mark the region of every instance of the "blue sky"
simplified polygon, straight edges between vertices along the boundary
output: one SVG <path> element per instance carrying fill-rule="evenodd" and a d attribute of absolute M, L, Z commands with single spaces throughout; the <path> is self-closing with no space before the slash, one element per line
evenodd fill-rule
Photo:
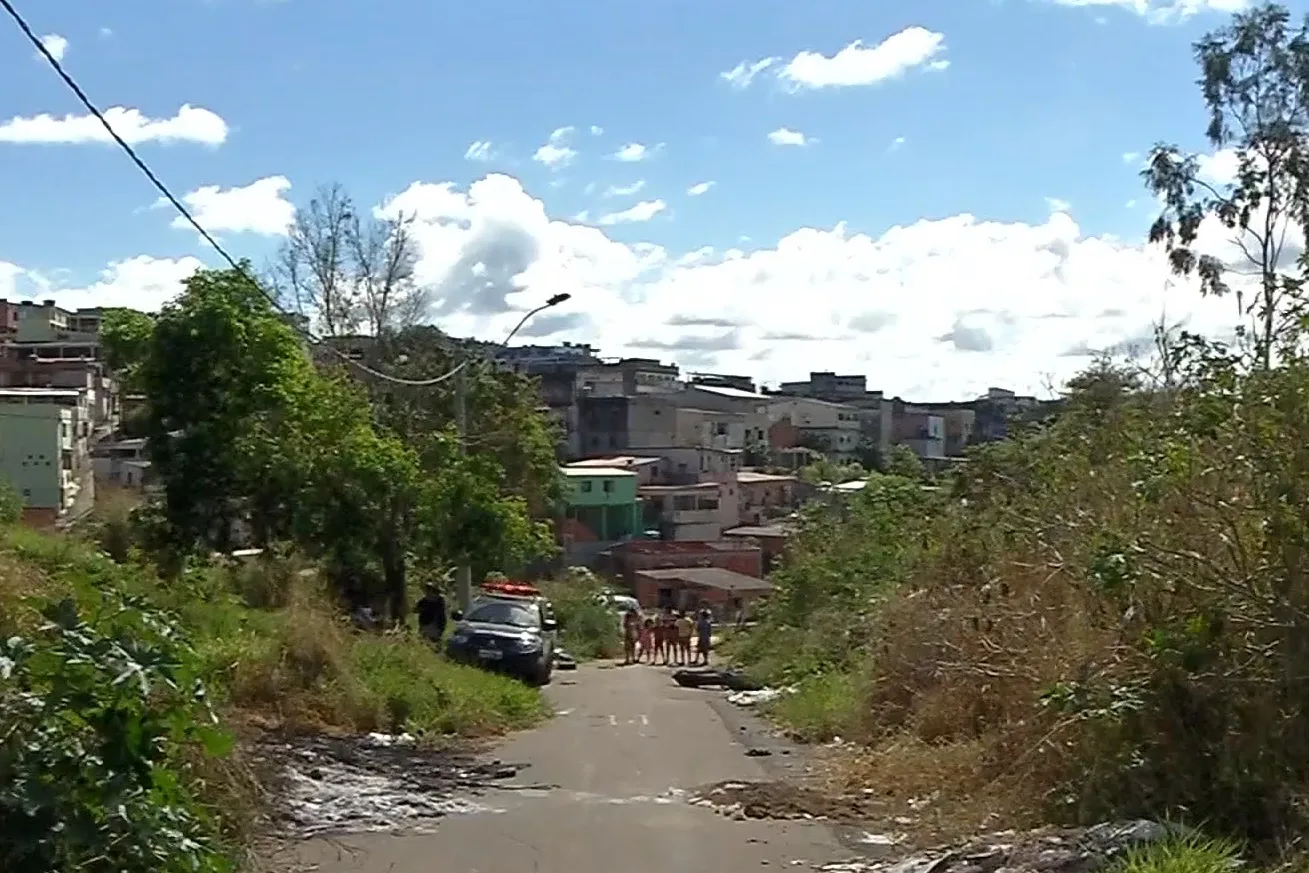
<path fill-rule="evenodd" d="M 1153 213 L 1138 180 L 1139 154 L 1161 139 L 1202 151 L 1204 118 L 1190 45 L 1244 4 L 1238 0 L 891 0 L 876 3 L 776 0 L 452 4 L 397 0 L 368 4 L 343 0 L 15 0 L 38 33 L 55 35 L 65 65 L 102 107 L 125 107 L 162 126 L 120 117 L 147 161 L 178 194 L 201 191 L 190 201 L 233 253 L 262 263 L 276 250 L 288 211 L 325 182 L 341 182 L 359 203 L 416 210 L 424 224 L 422 276 L 433 288 L 446 329 L 492 336 L 514 320 L 509 310 L 563 289 L 575 294 L 553 340 L 593 341 L 605 350 L 675 358 L 689 367 L 749 372 L 769 381 L 802 377 L 810 368 L 866 372 L 872 384 L 911 396 L 965 397 L 993 384 L 1039 391 L 1088 363 L 1083 352 L 1140 336 L 1161 313 L 1213 327 L 1229 315 L 1166 283 L 1157 257 L 1139 245 Z M 0 21 L 0 294 L 53 296 L 73 306 L 99 302 L 157 306 L 197 262 L 216 262 L 191 232 L 177 228 L 133 166 L 82 121 L 72 96 L 5 19 Z M 461 301 L 470 262 L 506 275 L 502 311 L 468 311 Z M 747 86 L 730 72 L 772 58 Z M 643 144 L 644 160 L 618 160 L 620 148 Z"/>

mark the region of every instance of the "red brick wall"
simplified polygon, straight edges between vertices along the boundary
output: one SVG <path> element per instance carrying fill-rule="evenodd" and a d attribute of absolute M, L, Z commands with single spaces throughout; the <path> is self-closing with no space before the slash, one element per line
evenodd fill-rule
<path fill-rule="evenodd" d="M 748 604 L 762 596 L 763 592 L 744 592 L 734 595 L 722 589 L 695 585 L 676 580 L 650 578 L 638 572 L 633 587 L 633 594 L 644 609 L 656 609 L 659 605 L 659 588 L 670 588 L 674 590 L 675 605 L 685 609 L 711 608 L 722 619 L 730 616 L 733 596 L 739 598 L 744 604 Z"/>
<path fill-rule="evenodd" d="M 55 528 L 58 518 L 57 510 L 51 508 L 25 507 L 22 512 L 21 521 L 25 526 L 41 529 Z"/>
<path fill-rule="evenodd" d="M 630 584 L 635 581 L 634 574 L 640 570 L 694 567 L 718 567 L 762 579 L 763 571 L 762 553 L 758 546 L 751 544 L 728 543 L 722 549 L 708 543 L 680 542 L 647 542 L 627 543 L 615 548 L 614 555 L 618 570 Z"/>
<path fill-rule="evenodd" d="M 788 417 L 779 420 L 771 425 L 768 432 L 770 447 L 775 449 L 790 448 L 798 445 L 799 433 Z"/>

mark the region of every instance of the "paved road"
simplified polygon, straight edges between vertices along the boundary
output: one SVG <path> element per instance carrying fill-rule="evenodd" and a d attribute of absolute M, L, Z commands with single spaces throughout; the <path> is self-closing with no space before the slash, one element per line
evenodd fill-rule
<path fill-rule="evenodd" d="M 404 835 L 362 834 L 304 845 L 298 855 L 323 873 L 433 873 L 446 870 L 477 873 L 757 873 L 761 866 L 803 868 L 844 855 L 831 831 L 820 823 L 737 821 L 688 802 L 677 792 L 722 780 L 761 780 L 770 778 L 737 740 L 741 728 L 726 726 L 706 693 L 677 688 L 663 669 L 642 666 L 607 669 L 588 665 L 573 674 L 560 673 L 547 695 L 559 714 L 540 728 L 514 737 L 495 753 L 501 760 L 531 764 L 516 781 L 557 786 L 545 789 L 498 791 L 483 799 L 497 812 L 444 818 L 431 833 Z"/>

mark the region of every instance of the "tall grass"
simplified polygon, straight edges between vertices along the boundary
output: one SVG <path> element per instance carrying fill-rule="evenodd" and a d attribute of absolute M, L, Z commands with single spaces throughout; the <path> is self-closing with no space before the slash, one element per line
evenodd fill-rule
<path fill-rule="evenodd" d="M 757 632 L 734 648 L 738 657 L 769 682 L 800 682 L 800 692 L 778 703 L 774 711 L 806 736 L 857 738 L 865 750 L 843 769 L 844 788 L 872 788 L 892 799 L 936 797 L 935 814 L 967 830 L 998 814 L 1009 823 L 1088 822 L 1118 817 L 1176 817 L 1264 848 L 1289 842 L 1309 824 L 1309 480 L 1309 362 L 1290 360 L 1274 371 L 1246 371 L 1220 355 L 1197 358 L 1168 390 L 1139 386 L 1128 373 L 1106 368 L 1074 383 L 1059 422 L 975 453 L 951 484 L 948 499 L 926 504 L 899 502 L 888 479 L 877 480 L 839 512 L 822 510 L 810 518 L 776 578 L 778 590 Z"/>

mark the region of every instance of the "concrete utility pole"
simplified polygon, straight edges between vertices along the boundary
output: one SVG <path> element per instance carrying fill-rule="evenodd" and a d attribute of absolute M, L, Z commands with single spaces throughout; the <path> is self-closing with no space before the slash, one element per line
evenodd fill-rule
<path fill-rule="evenodd" d="M 467 451 L 467 393 L 468 389 L 467 366 L 460 369 L 456 377 L 455 394 L 455 413 L 459 453 L 464 456 Z M 456 579 L 457 600 L 459 609 L 465 613 L 469 610 L 472 600 L 472 590 L 471 567 L 462 562 L 457 568 Z"/>
<path fill-rule="evenodd" d="M 466 360 L 458 365 L 455 372 L 455 415 L 460 455 L 467 455 L 467 412 L 468 370 L 476 363 Z M 471 608 L 473 588 L 471 573 L 471 567 L 464 563 L 456 567 L 456 595 L 459 609 L 465 613 Z M 553 296 L 545 303 L 527 312 L 501 343 L 497 349 L 503 349 L 529 320 L 537 314 L 570 299 L 571 295 L 567 293 L 561 293 Z"/>

